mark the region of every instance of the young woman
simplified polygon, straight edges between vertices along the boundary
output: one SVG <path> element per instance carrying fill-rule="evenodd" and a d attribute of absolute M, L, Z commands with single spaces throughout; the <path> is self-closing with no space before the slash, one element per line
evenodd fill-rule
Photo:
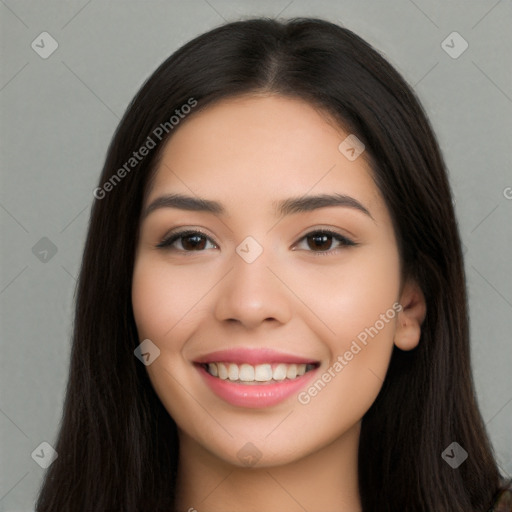
<path fill-rule="evenodd" d="M 161 65 L 140 89 L 117 129 L 97 188 L 79 281 L 72 358 L 63 418 L 56 446 L 58 457 L 49 468 L 37 503 L 37 511 L 320 511 L 413 511 L 458 512 L 498 510 L 508 498 L 477 405 L 471 377 L 466 289 L 460 241 L 445 166 L 427 117 L 409 86 L 381 55 L 351 31 L 318 19 L 273 20 L 257 19 L 227 24 L 189 42 Z"/>

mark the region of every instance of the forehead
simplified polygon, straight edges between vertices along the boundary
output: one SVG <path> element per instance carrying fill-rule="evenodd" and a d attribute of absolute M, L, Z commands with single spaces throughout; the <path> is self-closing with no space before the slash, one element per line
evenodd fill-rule
<path fill-rule="evenodd" d="M 364 152 L 352 162 L 340 148 L 340 144 L 350 135 L 327 114 L 304 100 L 276 95 L 249 95 L 224 99 L 197 112 L 183 120 L 164 147 L 147 199 L 147 203 L 162 193 L 181 192 L 211 198 L 228 196 L 232 201 L 247 205 L 253 202 L 273 201 L 284 196 L 304 195 L 309 192 L 322 193 L 336 192 L 353 195 L 371 204 L 380 201 L 380 195 L 373 181 L 368 155 Z"/>

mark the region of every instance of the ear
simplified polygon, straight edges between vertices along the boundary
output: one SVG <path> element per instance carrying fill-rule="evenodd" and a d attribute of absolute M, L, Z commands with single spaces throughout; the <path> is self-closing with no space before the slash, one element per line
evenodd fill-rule
<path fill-rule="evenodd" d="M 398 314 L 394 342 L 399 349 L 406 351 L 414 349 L 419 343 L 421 332 L 421 327 L 426 315 L 426 302 L 422 291 L 417 283 L 413 280 L 409 280 L 404 284 L 400 299 L 402 309 Z"/>

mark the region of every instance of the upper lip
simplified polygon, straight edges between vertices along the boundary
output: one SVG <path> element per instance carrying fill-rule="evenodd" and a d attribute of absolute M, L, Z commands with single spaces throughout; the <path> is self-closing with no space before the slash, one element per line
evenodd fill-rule
<path fill-rule="evenodd" d="M 267 363 L 310 364 L 317 364 L 318 361 L 310 358 L 276 351 L 272 349 L 262 348 L 253 349 L 245 348 L 233 348 L 212 352 L 193 360 L 195 363 L 202 364 L 218 362 L 224 362 L 228 363 L 241 364 L 245 363 L 253 365 Z"/>

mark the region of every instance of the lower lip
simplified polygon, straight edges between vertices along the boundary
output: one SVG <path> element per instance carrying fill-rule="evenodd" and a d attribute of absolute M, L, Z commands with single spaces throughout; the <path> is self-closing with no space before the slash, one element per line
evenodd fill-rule
<path fill-rule="evenodd" d="M 255 408 L 263 408 L 275 405 L 285 400 L 292 395 L 298 393 L 312 378 L 316 372 L 317 368 L 309 371 L 303 375 L 292 380 L 286 379 L 280 382 L 270 384 L 266 383 L 256 384 L 242 384 L 218 378 L 213 376 L 201 365 L 196 365 L 200 373 L 208 385 L 215 394 L 230 404 L 238 407 Z"/>

